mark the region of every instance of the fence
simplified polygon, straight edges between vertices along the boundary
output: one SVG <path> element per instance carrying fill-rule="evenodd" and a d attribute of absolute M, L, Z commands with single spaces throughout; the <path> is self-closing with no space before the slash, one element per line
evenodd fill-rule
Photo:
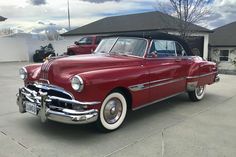
<path fill-rule="evenodd" d="M 35 39 L 23 38 L 17 37 L 19 38 L 11 37 L 4 37 L 0 38 L 0 62 L 4 62 L 21 61 L 32 61 L 33 54 L 35 53 L 35 50 L 40 49 L 40 46 L 44 46 L 50 43 L 52 43 L 53 46 L 55 50 L 55 53 L 59 55 L 62 54 L 67 51 L 67 48 L 68 46 L 73 44 L 74 43 L 74 39 L 73 38 L 71 39 L 68 38 L 63 40 L 53 41 L 43 41 Z"/>

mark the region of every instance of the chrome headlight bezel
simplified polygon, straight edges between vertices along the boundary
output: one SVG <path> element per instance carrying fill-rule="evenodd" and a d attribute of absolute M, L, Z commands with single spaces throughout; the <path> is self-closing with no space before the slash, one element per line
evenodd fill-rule
<path fill-rule="evenodd" d="M 26 80 L 28 76 L 28 75 L 27 71 L 25 67 L 23 67 L 19 69 L 19 73 L 20 77 L 22 80 Z"/>
<path fill-rule="evenodd" d="M 84 82 L 82 78 L 78 75 L 75 75 L 71 80 L 71 87 L 76 91 L 81 92 L 83 90 L 84 86 Z"/>

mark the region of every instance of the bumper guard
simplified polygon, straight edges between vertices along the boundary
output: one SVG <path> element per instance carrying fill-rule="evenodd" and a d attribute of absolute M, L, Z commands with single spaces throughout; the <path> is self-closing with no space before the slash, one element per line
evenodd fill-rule
<path fill-rule="evenodd" d="M 100 103 L 101 102 L 82 102 L 75 100 L 67 99 L 59 97 L 54 96 L 50 96 L 45 92 L 46 93 L 39 91 L 38 93 L 35 91 L 24 87 L 19 89 L 19 93 L 17 95 L 17 105 L 19 106 L 19 110 L 21 113 L 25 113 L 26 109 L 25 102 L 29 102 L 35 104 L 36 104 L 37 109 L 37 113 L 36 113 L 40 118 L 42 122 L 46 122 L 48 119 L 54 121 L 69 124 L 84 124 L 91 123 L 97 120 L 98 116 L 98 110 L 94 109 L 91 109 L 79 111 L 78 110 L 63 108 L 57 107 L 60 109 L 58 110 L 53 110 L 52 108 L 56 106 L 51 106 L 50 103 L 54 100 L 56 100 L 60 102 L 69 103 L 75 105 L 87 106 L 96 105 Z"/>

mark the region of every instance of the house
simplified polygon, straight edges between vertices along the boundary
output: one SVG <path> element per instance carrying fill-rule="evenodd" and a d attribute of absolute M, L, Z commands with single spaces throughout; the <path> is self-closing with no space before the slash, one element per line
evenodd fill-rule
<path fill-rule="evenodd" d="M 219 63 L 219 69 L 224 70 L 235 70 L 236 68 L 236 66 L 233 64 L 236 59 L 236 22 L 232 22 L 234 23 L 231 23 L 215 29 L 214 31 L 215 32 L 210 35 L 209 50 L 209 57 L 211 60 L 216 62 Z"/>
<path fill-rule="evenodd" d="M 153 12 L 148 12 L 135 14 L 107 17 L 99 20 L 83 26 L 62 34 L 66 38 L 73 38 L 74 40 L 78 39 L 82 36 L 88 35 L 107 34 L 114 34 L 132 32 L 163 32 L 171 34 L 179 34 L 178 32 L 179 28 L 180 20 L 176 18 L 166 14 L 157 11 Z M 201 56 L 207 59 L 208 57 L 208 51 L 209 35 L 212 31 L 194 24 L 190 24 L 191 36 L 189 42 L 190 48 L 195 52 L 196 52 Z"/>

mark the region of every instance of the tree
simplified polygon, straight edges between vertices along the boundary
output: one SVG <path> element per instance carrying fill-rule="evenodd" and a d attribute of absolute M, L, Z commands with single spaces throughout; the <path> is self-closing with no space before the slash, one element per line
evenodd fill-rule
<path fill-rule="evenodd" d="M 157 9 L 158 10 L 165 13 L 175 17 L 178 19 L 179 31 L 181 37 L 185 39 L 194 31 L 192 27 L 192 24 L 195 24 L 203 20 L 206 16 L 210 14 L 210 10 L 209 7 L 208 7 L 212 0 L 171 0 L 163 2 L 157 1 L 158 6 Z"/>

